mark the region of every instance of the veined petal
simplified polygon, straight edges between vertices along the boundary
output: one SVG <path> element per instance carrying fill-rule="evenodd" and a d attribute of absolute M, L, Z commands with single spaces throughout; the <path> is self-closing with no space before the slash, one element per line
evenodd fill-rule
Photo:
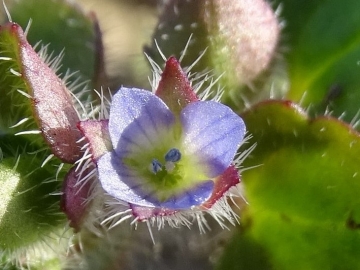
<path fill-rule="evenodd" d="M 211 195 L 213 191 L 214 187 L 214 182 L 210 180 L 208 180 L 199 184 L 195 187 L 188 190 L 182 193 L 171 198 L 164 202 L 160 203 L 160 207 L 164 208 L 173 209 L 189 209 L 193 206 L 196 206 L 201 204 L 207 200 Z"/>
<path fill-rule="evenodd" d="M 246 130 L 243 120 L 228 107 L 219 103 L 211 101 L 204 101 L 191 103 L 181 111 L 181 118 L 184 140 L 183 145 L 186 155 L 194 155 L 196 164 L 192 166 L 199 166 L 205 169 L 210 178 L 218 176 L 224 172 L 230 165 L 242 140 L 243 140 Z"/>
<path fill-rule="evenodd" d="M 132 170 L 128 170 L 125 165 L 121 163 L 120 159 L 115 152 L 109 152 L 100 157 L 97 163 L 98 169 L 99 179 L 104 190 L 110 195 L 117 199 L 125 202 L 142 206 L 151 207 L 155 207 L 159 205 L 147 199 L 152 195 L 145 192 L 144 186 L 143 188 L 142 186 L 147 183 L 140 183 L 141 178 L 136 174 L 136 171 Z"/>
<path fill-rule="evenodd" d="M 116 153 L 120 156 L 124 156 L 130 151 L 139 153 L 151 149 L 159 143 L 160 138 L 166 139 L 166 134 L 171 134 L 171 129 L 174 123 L 174 116 L 163 101 L 149 91 L 139 89 L 122 87 L 114 96 L 110 110 L 109 125 L 110 137 Z"/>

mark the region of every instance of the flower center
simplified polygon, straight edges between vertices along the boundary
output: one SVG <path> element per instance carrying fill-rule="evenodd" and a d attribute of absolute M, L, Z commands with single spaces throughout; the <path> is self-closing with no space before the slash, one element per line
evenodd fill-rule
<path fill-rule="evenodd" d="M 169 140 L 164 139 L 159 141 L 159 145 L 147 150 L 141 151 L 137 151 L 126 157 L 122 160 L 130 170 L 136 173 L 138 181 L 145 193 L 151 194 L 151 196 L 155 197 L 160 201 L 164 201 L 189 189 L 193 188 L 196 184 L 208 179 L 204 173 L 203 168 L 194 165 L 197 161 L 190 156 L 185 154 L 185 152 L 181 147 L 176 147 L 176 142 L 172 142 Z"/>
<path fill-rule="evenodd" d="M 149 165 L 149 169 L 154 175 L 153 179 L 158 183 L 160 183 L 164 186 L 173 186 L 181 177 L 179 171 L 180 167 L 177 163 L 181 160 L 181 152 L 176 148 L 171 148 L 164 156 L 165 163 L 163 164 L 157 159 L 154 157 Z"/>

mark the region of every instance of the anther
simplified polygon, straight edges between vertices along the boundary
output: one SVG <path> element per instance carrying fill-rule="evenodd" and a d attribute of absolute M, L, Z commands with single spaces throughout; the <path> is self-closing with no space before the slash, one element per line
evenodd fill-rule
<path fill-rule="evenodd" d="M 162 166 L 160 162 L 156 159 L 153 159 L 149 167 L 149 168 L 151 171 L 152 172 L 155 174 L 162 170 Z"/>
<path fill-rule="evenodd" d="M 165 161 L 170 162 L 178 162 L 181 158 L 181 154 L 179 150 L 175 148 L 173 148 L 169 150 L 165 156 Z"/>

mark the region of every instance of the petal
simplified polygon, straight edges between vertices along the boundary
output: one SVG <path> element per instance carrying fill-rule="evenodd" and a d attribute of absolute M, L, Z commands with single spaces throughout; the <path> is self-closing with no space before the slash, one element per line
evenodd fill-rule
<path fill-rule="evenodd" d="M 129 170 L 125 165 L 120 162 L 120 159 L 115 152 L 110 152 L 103 155 L 97 162 L 99 178 L 101 184 L 103 188 L 108 194 L 112 196 L 116 199 L 129 203 L 139 205 L 139 206 L 154 207 L 158 206 L 155 200 L 151 200 L 151 191 L 146 192 L 144 188 L 144 184 L 140 182 L 142 178 L 133 170 Z"/>
<path fill-rule="evenodd" d="M 198 166 L 205 169 L 208 174 L 207 176 L 211 178 L 215 177 L 223 173 L 230 165 L 244 137 L 246 130 L 243 120 L 228 107 L 220 103 L 212 101 L 190 103 L 181 113 L 181 120 L 183 128 L 184 140 L 184 149 L 187 155 L 194 155 L 196 159 L 194 166 Z"/>
<path fill-rule="evenodd" d="M 195 187 L 182 193 L 171 198 L 164 202 L 160 203 L 161 208 L 176 209 L 189 209 L 193 206 L 196 206 L 201 204 L 207 200 L 211 195 L 213 191 L 214 187 L 214 182 L 210 180 L 208 180 L 203 182 Z"/>
<path fill-rule="evenodd" d="M 109 127 L 110 137 L 115 150 L 119 156 L 124 156 L 130 151 L 146 151 L 153 148 L 153 146 L 159 143 L 159 138 L 164 138 L 165 134 L 169 134 L 174 122 L 174 116 L 163 101 L 149 91 L 139 89 L 122 87 L 114 96 L 110 110 Z"/>

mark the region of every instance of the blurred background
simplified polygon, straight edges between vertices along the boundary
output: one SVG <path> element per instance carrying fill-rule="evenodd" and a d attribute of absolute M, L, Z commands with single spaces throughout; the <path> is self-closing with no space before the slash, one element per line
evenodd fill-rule
<path fill-rule="evenodd" d="M 125 85 L 140 86 L 149 88 L 149 84 L 147 78 L 149 70 L 145 62 L 145 57 L 143 51 L 143 46 L 151 42 L 151 37 L 157 21 L 157 0 L 78 0 L 77 2 L 88 12 L 95 12 L 100 24 L 103 35 L 103 39 L 105 50 L 105 54 L 106 70 L 110 80 L 111 86 L 118 87 L 123 84 Z M 134 79 L 134 74 L 139 75 Z"/>

